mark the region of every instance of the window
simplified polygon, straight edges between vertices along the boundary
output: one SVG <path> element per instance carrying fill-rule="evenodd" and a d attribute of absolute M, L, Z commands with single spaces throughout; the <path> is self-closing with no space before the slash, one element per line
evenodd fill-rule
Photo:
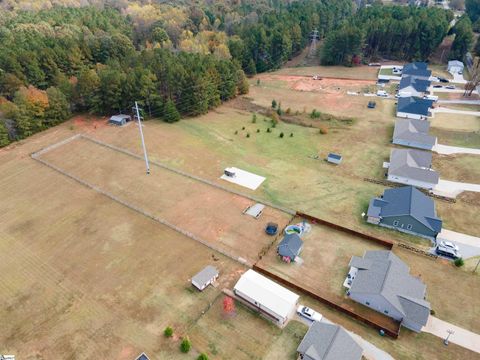
<path fill-rule="evenodd" d="M 399 225 L 399 221 L 397 220 L 396 219 L 393 223 L 393 226 L 398 226 Z"/>
<path fill-rule="evenodd" d="M 412 224 L 408 224 L 407 226 L 407 230 L 411 230 L 412 228 Z"/>

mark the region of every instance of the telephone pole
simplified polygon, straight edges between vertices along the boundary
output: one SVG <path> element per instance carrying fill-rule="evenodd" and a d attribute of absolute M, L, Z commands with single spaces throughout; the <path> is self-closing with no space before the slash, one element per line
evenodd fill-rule
<path fill-rule="evenodd" d="M 141 140 L 143 149 L 145 162 L 146 168 L 146 174 L 149 175 L 150 173 L 150 169 L 148 157 L 145 143 L 141 121 L 141 119 L 137 102 L 135 102 L 135 107 L 134 109 L 136 113 L 136 117 L 138 121 L 138 125 L 140 133 Z"/>
<path fill-rule="evenodd" d="M 310 36 L 312 42 L 311 43 L 309 54 L 309 57 L 311 57 L 315 56 L 316 52 L 317 44 L 318 39 L 319 41 L 319 36 L 317 28 L 315 28 L 312 32 Z"/>

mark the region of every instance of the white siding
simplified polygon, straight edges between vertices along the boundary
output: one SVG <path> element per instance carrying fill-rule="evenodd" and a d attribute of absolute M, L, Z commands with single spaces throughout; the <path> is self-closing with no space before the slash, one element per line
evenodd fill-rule
<path fill-rule="evenodd" d="M 422 115 L 407 113 L 401 112 L 397 112 L 397 117 L 411 119 L 416 119 L 421 120 L 426 118 L 426 116 Z"/>
<path fill-rule="evenodd" d="M 407 178 L 396 176 L 388 175 L 388 180 L 394 182 L 403 184 L 408 185 L 410 185 L 426 189 L 432 189 L 434 188 L 436 184 L 429 183 L 420 181 L 414 180 Z"/>

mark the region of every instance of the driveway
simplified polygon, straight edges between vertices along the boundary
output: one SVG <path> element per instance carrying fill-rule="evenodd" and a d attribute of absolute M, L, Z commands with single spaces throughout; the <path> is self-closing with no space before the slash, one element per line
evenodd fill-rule
<path fill-rule="evenodd" d="M 358 335 L 352 332 L 345 329 L 352 337 L 363 349 L 363 356 L 368 360 L 394 360 L 394 358 L 387 353 L 364 339 Z M 294 319 L 302 322 L 309 326 L 313 323 L 312 322 L 296 314 Z M 321 321 L 328 324 L 336 324 L 331 321 L 323 317 Z"/>
<path fill-rule="evenodd" d="M 480 105 L 480 100 L 473 100 L 461 99 L 458 99 L 454 100 L 438 100 L 437 103 L 442 104 L 455 104 L 474 105 Z"/>
<path fill-rule="evenodd" d="M 462 154 L 469 154 L 480 155 L 480 149 L 471 148 L 459 147 L 444 145 L 440 144 L 436 144 L 433 148 L 433 151 L 443 155 Z"/>
<path fill-rule="evenodd" d="M 463 74 L 459 74 L 455 72 L 451 73 L 453 77 L 453 80 L 449 81 L 451 82 L 461 84 L 466 84 L 467 82 L 468 81 L 464 79 Z"/>
<path fill-rule="evenodd" d="M 435 194 L 452 198 L 456 198 L 456 196 L 465 191 L 480 192 L 480 185 L 476 184 L 457 182 L 445 180 L 440 179 L 438 185 L 431 191 Z"/>
<path fill-rule="evenodd" d="M 422 330 L 424 332 L 430 333 L 442 339 L 446 338 L 449 330 L 453 331 L 449 338 L 449 341 L 477 353 L 480 353 L 480 335 L 467 330 L 444 321 L 437 318 L 433 316 L 429 316 L 427 324 Z M 441 347 L 445 345 L 439 343 L 439 351 L 441 351 Z"/>
<path fill-rule="evenodd" d="M 479 116 L 480 116 L 480 111 L 471 111 L 461 110 L 451 109 L 442 107 L 438 107 L 432 110 L 433 113 L 450 113 L 466 115 Z"/>
<path fill-rule="evenodd" d="M 480 248 L 480 237 L 477 237 L 457 232 L 445 229 L 441 229 L 443 230 L 437 235 L 437 239 L 440 240 L 445 240 L 463 244 Z"/>

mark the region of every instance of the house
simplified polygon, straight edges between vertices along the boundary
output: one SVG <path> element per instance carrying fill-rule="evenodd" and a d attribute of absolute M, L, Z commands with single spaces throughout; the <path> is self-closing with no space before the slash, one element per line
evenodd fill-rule
<path fill-rule="evenodd" d="M 452 60 L 448 62 L 448 69 L 447 67 L 448 72 L 453 73 L 451 74 L 458 73 L 463 73 L 464 67 L 464 66 L 463 62 L 456 60 Z"/>
<path fill-rule="evenodd" d="M 277 252 L 285 261 L 289 262 L 293 261 L 297 258 L 301 251 L 303 247 L 303 242 L 297 233 L 293 233 L 289 234 L 286 234 L 283 239 L 279 244 L 277 248 Z"/>
<path fill-rule="evenodd" d="M 148 356 L 144 353 L 143 353 L 139 355 L 135 360 L 149 360 Z"/>
<path fill-rule="evenodd" d="M 370 308 L 386 315 L 400 322 L 405 327 L 418 333 L 426 325 L 430 312 L 430 303 L 425 300 L 426 294 L 426 286 L 420 279 L 410 275 L 408 266 L 391 251 L 383 250 L 366 251 L 363 257 L 352 256 L 349 266 L 357 271 L 347 294 L 351 299 Z"/>
<path fill-rule="evenodd" d="M 435 171 L 431 169 L 432 157 L 432 153 L 425 151 L 409 149 L 392 149 L 389 164 L 387 178 L 390 181 L 407 185 L 411 185 L 427 189 L 432 189 L 439 183 L 439 174 Z"/>
<path fill-rule="evenodd" d="M 131 116 L 122 114 L 118 114 L 120 115 L 116 115 L 112 116 L 109 120 L 109 123 L 114 125 L 121 126 L 125 125 L 127 122 L 131 121 Z"/>
<path fill-rule="evenodd" d="M 256 272 L 250 269 L 243 274 L 235 285 L 233 291 L 237 297 L 245 302 L 251 307 L 256 310 L 265 317 L 279 325 L 283 325 L 295 312 L 299 297 L 298 295 Z"/>
<path fill-rule="evenodd" d="M 434 240 L 442 229 L 442 220 L 437 217 L 434 200 L 411 185 L 399 188 L 387 189 L 381 197 L 371 199 L 367 213 L 367 222 L 404 232 Z"/>
<path fill-rule="evenodd" d="M 297 349 L 300 359 L 305 360 L 360 360 L 362 357 L 363 350 L 351 336 L 340 326 L 316 321 L 313 322 Z"/>
<path fill-rule="evenodd" d="M 342 161 L 342 156 L 340 154 L 330 153 L 329 153 L 327 157 L 327 161 L 331 163 L 339 165 Z"/>
<path fill-rule="evenodd" d="M 397 104 L 397 111 L 396 116 L 402 118 L 407 118 L 414 119 L 425 120 L 431 115 L 430 110 L 432 109 L 432 105 L 434 101 L 429 99 L 423 99 L 416 97 L 399 97 Z"/>
<path fill-rule="evenodd" d="M 433 136 L 429 135 L 430 122 L 428 120 L 406 119 L 396 119 L 392 142 L 395 144 L 427 150 L 432 150 L 437 143 L 437 138 Z"/>
<path fill-rule="evenodd" d="M 203 291 L 208 285 L 213 284 L 216 279 L 218 278 L 219 274 L 218 270 L 214 267 L 210 265 L 208 265 L 202 270 L 198 273 L 192 278 L 191 282 L 195 287 L 201 291 Z"/>
<path fill-rule="evenodd" d="M 427 80 L 430 78 L 431 74 L 431 70 L 428 70 L 428 66 L 427 63 L 423 62 L 415 62 L 404 65 L 402 72 L 402 77 L 405 76 L 414 76 L 414 77 L 423 79 Z"/>
<path fill-rule="evenodd" d="M 432 83 L 428 80 L 414 77 L 414 76 L 409 75 L 407 76 L 403 76 L 400 82 L 399 87 L 398 93 L 399 97 L 410 97 L 408 96 L 422 97 L 429 94 L 429 88 Z"/>

